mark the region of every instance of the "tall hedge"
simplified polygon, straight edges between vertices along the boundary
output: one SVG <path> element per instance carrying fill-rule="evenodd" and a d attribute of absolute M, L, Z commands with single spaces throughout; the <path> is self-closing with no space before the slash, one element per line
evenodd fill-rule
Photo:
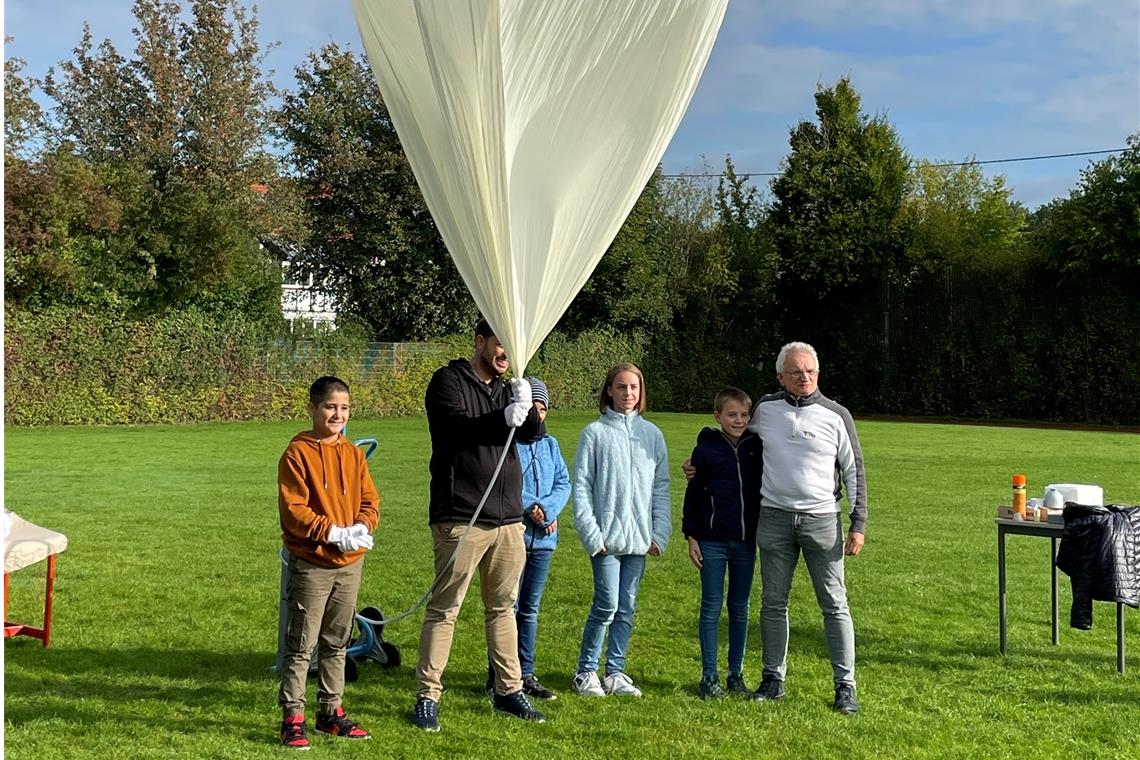
<path fill-rule="evenodd" d="M 1140 425 L 1140 298 L 1128 282 L 1087 279 L 1069 283 L 1040 270 L 1006 278 L 948 269 L 889 285 L 861 285 L 856 292 L 830 294 L 816 302 L 756 318 L 774 326 L 755 338 L 702 346 L 682 335 L 649 337 L 602 328 L 571 336 L 555 333 L 548 337 L 526 371 L 547 381 L 556 408 L 593 409 L 607 369 L 618 361 L 631 360 L 643 366 L 651 409 L 706 412 L 718 387 L 737 384 L 756 396 L 776 388 L 772 362 L 781 343 L 794 339 L 811 341 L 821 353 L 823 390 L 856 412 L 966 418 L 984 420 L 1010 419 Z M 160 423 L 297 418 L 303 416 L 308 384 L 319 374 L 337 373 L 351 384 L 357 416 L 421 414 L 424 390 L 432 372 L 451 358 L 471 355 L 472 336 L 460 335 L 426 346 L 399 345 L 389 361 L 372 361 L 364 335 L 351 328 L 298 340 L 271 326 L 184 310 L 144 322 L 63 308 L 34 313 L 8 311 L 5 326 L 5 422 L 16 425 Z"/>
<path fill-rule="evenodd" d="M 7 425 L 188 423 L 209 421 L 290 419 L 303 416 L 309 382 L 321 374 L 337 374 L 349 382 L 353 392 L 354 413 L 361 416 L 409 415 L 422 412 L 424 391 L 432 373 L 452 358 L 471 356 L 472 336 L 461 334 L 428 346 L 397 347 L 390 362 L 367 361 L 368 342 L 360 332 L 351 329 L 295 339 L 275 328 L 237 318 L 221 319 L 195 311 L 175 312 L 147 322 L 71 309 L 53 309 L 35 313 L 8 311 L 5 323 L 5 411 Z M 642 361 L 642 341 L 598 329 L 572 338 L 553 334 L 528 366 L 528 374 L 541 375 L 550 387 L 553 403 L 563 408 L 591 409 L 607 369 L 618 360 Z"/>

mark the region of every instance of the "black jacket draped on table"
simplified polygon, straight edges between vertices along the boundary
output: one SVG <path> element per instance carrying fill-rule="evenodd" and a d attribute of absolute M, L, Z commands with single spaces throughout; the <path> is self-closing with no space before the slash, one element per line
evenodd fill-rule
<path fill-rule="evenodd" d="M 1092 629 L 1092 600 L 1124 603 L 1133 607 L 1140 607 L 1140 507 L 1123 505 L 1087 506 L 1069 502 L 1065 504 L 1064 513 L 1065 526 L 1056 562 L 1057 568 L 1070 576 L 1073 596 L 1070 623 L 1073 628 Z"/>

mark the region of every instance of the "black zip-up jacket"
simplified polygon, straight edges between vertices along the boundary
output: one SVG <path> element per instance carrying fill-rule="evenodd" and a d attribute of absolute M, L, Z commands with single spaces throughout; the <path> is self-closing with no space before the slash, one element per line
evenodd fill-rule
<path fill-rule="evenodd" d="M 1072 628 L 1092 629 L 1092 600 L 1118 602 L 1134 607 L 1140 606 L 1140 507 L 1119 505 L 1089 506 L 1066 502 L 1063 515 L 1065 526 L 1056 561 L 1056 567 L 1070 576 L 1073 596 L 1070 620 Z"/>
<path fill-rule="evenodd" d="M 692 537 L 698 540 L 732 540 L 755 543 L 760 503 L 760 477 L 762 458 L 762 441 L 755 433 L 745 432 L 735 446 L 720 429 L 707 427 L 700 432 L 690 460 L 697 472 L 687 486 L 683 505 L 682 529 L 686 538 Z"/>
<path fill-rule="evenodd" d="M 425 402 L 431 440 L 429 524 L 470 520 L 490 481 L 509 434 L 503 410 L 510 402 L 510 389 L 499 376 L 486 383 L 476 377 L 468 359 L 456 359 L 434 373 L 426 391 Z M 516 450 L 512 444 L 497 479 L 477 522 L 497 526 L 522 522 L 521 471 Z M 532 410 L 518 434 L 532 433 L 538 419 Z"/>

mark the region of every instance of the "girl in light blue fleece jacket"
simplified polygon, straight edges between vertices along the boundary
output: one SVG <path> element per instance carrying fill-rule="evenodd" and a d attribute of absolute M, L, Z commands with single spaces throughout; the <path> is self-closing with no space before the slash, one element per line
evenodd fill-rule
<path fill-rule="evenodd" d="M 666 548 L 672 529 L 666 444 L 660 430 L 641 416 L 646 408 L 643 374 L 636 365 L 621 362 L 610 370 L 600 393 L 599 408 L 603 416 L 585 426 L 579 438 L 573 482 L 574 524 L 581 541 L 591 559 L 594 582 L 593 602 L 585 624 L 573 689 L 582 696 L 642 696 L 624 670 L 640 581 L 644 571 L 646 554 L 658 557 Z M 596 673 L 607 631 L 605 678 L 600 680 Z"/>

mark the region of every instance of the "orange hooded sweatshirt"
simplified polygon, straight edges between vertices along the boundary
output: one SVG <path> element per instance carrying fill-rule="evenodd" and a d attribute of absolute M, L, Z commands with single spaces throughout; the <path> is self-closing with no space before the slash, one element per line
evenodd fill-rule
<path fill-rule="evenodd" d="M 279 460 L 279 511 L 284 544 L 291 554 L 314 564 L 326 567 L 342 567 L 357 561 L 366 551 L 362 549 L 343 553 L 327 542 L 331 526 L 348 527 L 358 522 L 367 526 L 370 533 L 376 530 L 379 517 L 379 497 L 369 473 L 363 452 L 340 434 L 333 443 L 323 443 L 310 432 L 301 432 L 294 437 Z"/>

